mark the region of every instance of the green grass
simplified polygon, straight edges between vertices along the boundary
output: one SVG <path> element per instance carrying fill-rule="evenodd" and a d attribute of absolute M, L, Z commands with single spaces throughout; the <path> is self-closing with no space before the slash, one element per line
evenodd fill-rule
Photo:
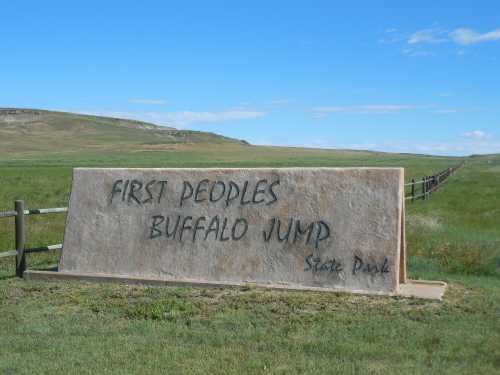
<path fill-rule="evenodd" d="M 499 299 L 487 298 L 481 290 L 452 284 L 444 303 L 408 299 L 355 296 L 340 294 L 297 293 L 234 289 L 153 288 L 128 286 L 63 283 L 55 284 L 8 281 L 2 289 L 2 311 L 0 323 L 4 327 L 0 356 L 0 371 L 15 373 L 169 373 L 207 374 L 268 373 L 283 374 L 306 373 L 440 373 L 495 373 L 500 365 L 498 321 L 494 327 Z"/>
<path fill-rule="evenodd" d="M 500 157 L 467 158 L 466 165 L 427 201 L 407 205 L 408 268 L 410 277 L 447 281 L 450 285 L 443 302 L 410 299 L 317 293 L 279 292 L 240 288 L 208 289 L 63 283 L 26 282 L 13 277 L 13 259 L 0 260 L 0 373 L 177 373 L 200 374 L 270 373 L 277 374 L 312 373 L 376 373 L 385 374 L 500 373 Z M 460 159 L 395 154 L 245 146 L 236 144 L 211 145 L 202 143 L 152 151 L 142 149 L 94 152 L 83 150 L 71 153 L 26 152 L 9 155 L 0 153 L 0 210 L 12 209 L 13 199 L 24 199 L 27 207 L 37 208 L 63 206 L 67 204 L 72 166 L 182 167 L 234 166 L 245 167 L 270 166 L 405 166 L 406 179 L 430 174 L 459 163 Z M 28 218 L 28 246 L 59 243 L 62 239 L 64 215 Z M 12 220 L 0 220 L 0 250 L 14 248 Z M 57 253 L 29 256 L 28 263 L 30 268 L 42 268 L 57 264 Z"/>

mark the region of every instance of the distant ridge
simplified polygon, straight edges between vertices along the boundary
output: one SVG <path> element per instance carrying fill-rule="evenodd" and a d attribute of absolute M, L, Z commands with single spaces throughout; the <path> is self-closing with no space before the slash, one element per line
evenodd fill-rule
<path fill-rule="evenodd" d="M 117 150 L 122 149 L 160 149 L 164 146 L 182 143 L 222 143 L 247 144 L 247 142 L 218 135 L 213 133 L 187 130 L 179 130 L 171 127 L 161 126 L 141 121 L 99 116 L 36 109 L 0 108 L 0 153 L 40 151 L 75 151 L 103 149 Z"/>

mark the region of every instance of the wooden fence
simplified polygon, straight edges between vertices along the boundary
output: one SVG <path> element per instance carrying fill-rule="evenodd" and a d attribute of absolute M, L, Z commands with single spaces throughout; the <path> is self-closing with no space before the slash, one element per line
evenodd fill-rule
<path fill-rule="evenodd" d="M 425 200 L 429 199 L 431 193 L 435 191 L 452 175 L 460 168 L 465 164 L 463 162 L 453 167 L 450 167 L 435 174 L 430 176 L 424 176 L 421 180 L 417 180 L 414 178 L 409 182 L 405 184 L 405 188 L 408 187 L 410 188 L 410 193 L 405 195 L 405 200 L 411 201 L 412 203 L 416 200 L 420 199 Z"/>
<path fill-rule="evenodd" d="M 6 251 L 0 253 L 0 258 L 7 257 L 16 257 L 16 276 L 21 277 L 26 269 L 26 254 L 50 251 L 51 250 L 58 250 L 62 249 L 62 244 L 51 245 L 47 246 L 32 248 L 25 248 L 25 225 L 24 218 L 28 215 L 40 215 L 58 213 L 67 213 L 67 207 L 59 208 L 37 209 L 24 209 L 24 201 L 16 199 L 13 211 L 0 212 L 0 219 L 4 218 L 15 217 L 15 250 Z M 410 194 L 405 196 L 405 200 L 409 200 L 413 202 L 418 199 L 427 200 L 433 192 L 461 167 L 465 164 L 463 163 L 456 166 L 448 168 L 432 176 L 425 176 L 418 181 L 413 178 L 410 182 L 404 185 L 410 188 Z"/>
<path fill-rule="evenodd" d="M 26 254 L 39 252 L 43 252 L 51 250 L 57 250 L 62 249 L 62 244 L 52 245 L 33 248 L 25 248 L 25 223 L 24 218 L 28 215 L 40 215 L 56 213 L 63 213 L 67 212 L 67 207 L 59 208 L 37 209 L 26 210 L 24 207 L 24 201 L 20 200 L 16 200 L 15 202 L 13 211 L 0 212 L 0 219 L 3 218 L 15 217 L 15 245 L 16 249 L 0 253 L 0 258 L 12 256 L 16 256 L 16 276 L 21 277 L 26 269 Z"/>

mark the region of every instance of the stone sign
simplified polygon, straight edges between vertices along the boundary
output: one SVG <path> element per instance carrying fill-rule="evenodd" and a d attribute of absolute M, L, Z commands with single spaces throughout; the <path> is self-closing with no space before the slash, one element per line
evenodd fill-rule
<path fill-rule="evenodd" d="M 173 169 L 113 169 L 75 168 L 73 176 L 72 189 L 59 270 L 61 274 L 72 273 L 153 279 L 168 281 L 227 285 L 254 284 L 279 288 L 346 291 L 381 294 L 396 294 L 404 269 L 404 253 L 402 243 L 403 197 L 403 169 L 399 168 Z"/>

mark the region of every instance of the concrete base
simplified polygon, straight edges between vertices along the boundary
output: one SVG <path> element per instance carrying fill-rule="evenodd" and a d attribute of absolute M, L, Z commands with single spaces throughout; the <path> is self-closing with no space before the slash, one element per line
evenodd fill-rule
<path fill-rule="evenodd" d="M 309 291 L 324 292 L 365 294 L 366 295 L 384 295 L 437 300 L 442 300 L 447 284 L 443 282 L 415 280 L 408 280 L 406 284 L 401 284 L 399 293 L 395 294 L 380 293 L 371 291 L 349 291 L 320 287 L 305 287 L 298 285 L 289 285 L 265 284 L 245 283 L 203 282 L 192 280 L 170 280 L 147 278 L 141 278 L 128 276 L 101 274 L 90 274 L 66 272 L 26 270 L 23 275 L 26 280 L 61 281 L 68 280 L 98 282 L 98 283 L 111 282 L 127 284 L 188 286 L 199 287 L 219 287 L 223 286 L 258 287 L 275 290 Z"/>
<path fill-rule="evenodd" d="M 442 300 L 444 294 L 447 286 L 446 282 L 435 281 L 413 280 L 408 280 L 408 282 L 400 285 L 400 289 L 399 296 L 410 297 L 429 299 Z"/>

